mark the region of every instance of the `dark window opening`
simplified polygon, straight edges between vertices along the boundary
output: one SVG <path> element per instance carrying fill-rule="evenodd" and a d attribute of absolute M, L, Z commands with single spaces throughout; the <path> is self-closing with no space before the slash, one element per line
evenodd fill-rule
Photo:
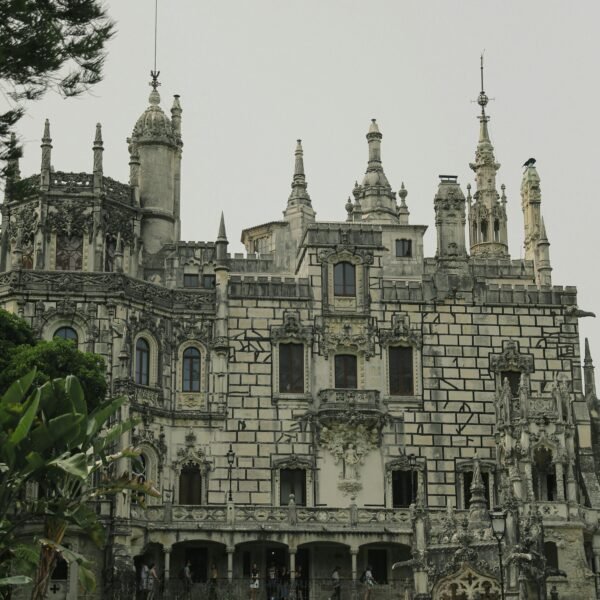
<path fill-rule="evenodd" d="M 500 239 L 500 225 L 498 220 L 496 219 L 494 222 L 494 241 L 498 242 Z"/>
<path fill-rule="evenodd" d="M 59 555 L 57 558 L 56 564 L 52 572 L 51 579 L 53 581 L 68 581 L 68 564 L 66 560 Z"/>
<path fill-rule="evenodd" d="M 294 494 L 294 500 L 296 505 L 301 506 L 306 506 L 306 471 L 303 469 L 282 469 L 280 472 L 280 505 L 289 505 L 290 494 Z"/>
<path fill-rule="evenodd" d="M 74 271 L 82 269 L 83 244 L 83 238 L 80 236 L 69 237 L 65 235 L 58 235 L 56 242 L 56 270 Z"/>
<path fill-rule="evenodd" d="M 534 453 L 533 476 L 533 483 L 535 498 L 539 501 L 557 501 L 557 479 L 555 466 L 552 461 L 552 455 L 551 451 L 545 448 L 540 448 Z M 560 485 L 565 485 L 562 481 Z"/>
<path fill-rule="evenodd" d="M 136 384 L 148 386 L 149 384 L 149 361 L 150 351 L 148 342 L 142 338 L 138 338 L 136 345 L 135 380 Z"/>
<path fill-rule="evenodd" d="M 377 584 L 387 584 L 387 551 L 384 549 L 368 549 L 367 554 L 367 559 L 368 565 L 372 567 L 372 573 Z"/>
<path fill-rule="evenodd" d="M 340 262 L 334 266 L 334 296 L 344 296 L 348 297 L 355 296 L 356 292 L 355 271 L 355 266 L 347 262 Z"/>
<path fill-rule="evenodd" d="M 183 467 L 179 479 L 179 503 L 182 505 L 198 505 L 202 504 L 202 479 L 199 466 L 194 464 L 188 464 Z"/>
<path fill-rule="evenodd" d="M 304 393 L 304 344 L 289 343 L 279 345 L 279 393 Z"/>
<path fill-rule="evenodd" d="M 464 503 L 463 508 L 468 510 L 471 500 L 471 487 L 473 480 L 473 470 L 463 471 L 463 493 Z M 489 472 L 482 472 L 481 474 L 485 498 L 488 508 L 491 507 L 489 489 Z"/>
<path fill-rule="evenodd" d="M 66 326 L 58 328 L 54 334 L 53 338 L 59 338 L 74 342 L 76 345 L 78 342 L 78 336 L 76 331 L 72 327 Z"/>
<path fill-rule="evenodd" d="M 183 279 L 183 283 L 184 287 L 191 288 L 198 288 L 199 286 L 199 275 L 197 274 L 184 274 Z"/>
<path fill-rule="evenodd" d="M 216 276 L 212 274 L 207 274 L 202 276 L 202 287 L 208 289 L 214 289 L 216 286 Z"/>
<path fill-rule="evenodd" d="M 399 347 L 389 347 L 389 386 L 391 395 L 414 395 L 413 363 L 413 348 L 400 346 Z"/>
<path fill-rule="evenodd" d="M 501 374 L 501 381 L 504 386 L 504 380 L 508 379 L 509 384 L 511 393 L 514 397 L 518 396 L 519 392 L 521 373 L 517 371 L 502 371 Z"/>
<path fill-rule="evenodd" d="M 249 578 L 251 574 L 251 551 L 244 551 L 242 555 L 242 565 L 243 575 L 245 578 Z"/>
<path fill-rule="evenodd" d="M 546 541 L 544 544 L 544 553 L 546 560 L 546 566 L 549 568 L 559 570 L 558 552 L 557 547 L 555 542 L 550 541 Z"/>
<path fill-rule="evenodd" d="M 114 259 L 116 251 L 116 242 L 115 238 L 111 237 L 106 237 L 105 248 L 104 272 L 110 272 L 114 271 Z"/>
<path fill-rule="evenodd" d="M 200 392 L 201 359 L 201 355 L 198 349 L 193 347 L 190 347 L 185 350 L 183 354 L 183 392 Z"/>
<path fill-rule="evenodd" d="M 352 389 L 357 389 L 357 357 L 354 355 L 335 355 L 335 388 Z"/>
<path fill-rule="evenodd" d="M 392 504 L 394 508 L 408 508 L 416 499 L 418 484 L 418 475 L 416 471 L 398 470 L 392 471 Z"/>
<path fill-rule="evenodd" d="M 481 237 L 482 237 L 481 241 L 486 242 L 488 241 L 488 225 L 487 221 L 482 221 L 481 224 Z"/>
<path fill-rule="evenodd" d="M 412 240 L 406 239 L 397 239 L 396 242 L 396 257 L 412 257 Z"/>

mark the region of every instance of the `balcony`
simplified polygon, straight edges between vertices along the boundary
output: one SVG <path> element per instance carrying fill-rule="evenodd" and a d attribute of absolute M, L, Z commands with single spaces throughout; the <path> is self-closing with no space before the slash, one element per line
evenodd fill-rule
<path fill-rule="evenodd" d="M 320 390 L 318 394 L 318 402 L 317 415 L 320 423 L 326 425 L 330 422 L 346 421 L 350 419 L 356 422 L 360 422 L 368 426 L 380 426 L 387 413 L 387 411 L 381 402 L 379 390 L 347 389 L 334 388 Z"/>
<path fill-rule="evenodd" d="M 247 505 L 175 505 L 165 504 L 145 507 L 137 505 L 131 506 L 131 518 L 134 523 L 150 529 L 161 529 L 167 526 L 171 529 L 181 530 L 203 528 L 235 530 L 293 530 L 297 528 L 303 531 L 388 531 L 407 534 L 412 532 L 409 509 L 362 508 L 352 505 L 346 508 L 289 506 Z"/>

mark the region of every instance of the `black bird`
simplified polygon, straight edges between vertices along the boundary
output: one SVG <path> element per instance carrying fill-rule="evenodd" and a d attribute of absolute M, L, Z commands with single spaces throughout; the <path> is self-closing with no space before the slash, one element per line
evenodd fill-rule
<path fill-rule="evenodd" d="M 534 158 L 529 158 L 523 165 L 523 167 L 529 167 L 535 165 L 536 161 L 536 159 Z"/>

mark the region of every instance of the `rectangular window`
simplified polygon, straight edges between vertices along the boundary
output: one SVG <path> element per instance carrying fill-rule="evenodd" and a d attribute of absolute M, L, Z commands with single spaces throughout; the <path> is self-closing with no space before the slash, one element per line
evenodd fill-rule
<path fill-rule="evenodd" d="M 335 355 L 335 388 L 350 389 L 357 389 L 357 357 L 354 355 Z"/>
<path fill-rule="evenodd" d="M 397 239 L 396 242 L 396 257 L 412 257 L 412 240 L 406 239 Z"/>
<path fill-rule="evenodd" d="M 304 344 L 289 343 L 289 344 L 279 344 L 279 393 L 304 393 Z"/>
<path fill-rule="evenodd" d="M 471 498 L 471 487 L 473 479 L 473 471 L 465 471 L 463 474 L 463 493 L 464 503 L 463 508 L 468 509 L 470 504 Z M 482 472 L 481 475 L 484 488 L 484 493 L 487 505 L 489 507 L 491 506 L 490 502 L 489 489 L 489 472 Z"/>
<path fill-rule="evenodd" d="M 340 262 L 334 266 L 334 295 L 350 297 L 355 296 L 356 292 L 356 279 L 355 266 L 347 262 Z"/>
<path fill-rule="evenodd" d="M 199 275 L 197 274 L 184 274 L 183 279 L 183 283 L 184 287 L 191 288 L 198 288 L 199 286 Z"/>
<path fill-rule="evenodd" d="M 306 506 L 306 471 L 303 469 L 282 469 L 280 472 L 280 505 L 284 506 L 289 504 L 290 494 L 294 494 L 294 500 L 296 505 L 301 506 Z"/>
<path fill-rule="evenodd" d="M 413 358 L 413 348 L 406 346 L 395 346 L 389 348 L 389 383 L 390 395 L 409 396 L 414 395 Z"/>
<path fill-rule="evenodd" d="M 367 554 L 367 562 L 372 568 L 372 574 L 377 584 L 387 584 L 387 551 L 384 549 L 368 549 Z"/>
<path fill-rule="evenodd" d="M 208 289 L 214 289 L 216 286 L 216 276 L 212 274 L 202 275 L 202 287 Z"/>
<path fill-rule="evenodd" d="M 405 508 L 410 506 L 416 499 L 418 483 L 418 475 L 416 471 L 396 470 L 392 472 L 392 504 L 394 508 Z"/>

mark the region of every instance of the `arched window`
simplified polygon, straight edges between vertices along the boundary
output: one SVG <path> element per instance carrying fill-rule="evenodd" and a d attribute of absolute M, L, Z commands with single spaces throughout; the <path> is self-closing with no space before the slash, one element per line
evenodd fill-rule
<path fill-rule="evenodd" d="M 486 242 L 488 241 L 488 222 L 484 220 L 482 221 L 481 222 L 481 237 L 482 237 L 481 241 Z"/>
<path fill-rule="evenodd" d="M 61 338 L 69 341 L 73 341 L 76 345 L 78 342 L 78 336 L 76 331 L 72 327 L 66 326 L 62 326 L 56 330 L 53 337 L 56 338 Z"/>
<path fill-rule="evenodd" d="M 197 505 L 202 504 L 202 478 L 200 468 L 197 464 L 187 464 L 183 466 L 180 474 L 179 483 L 179 503 L 183 505 Z"/>
<path fill-rule="evenodd" d="M 138 338 L 136 345 L 135 378 L 135 384 L 149 386 L 149 374 L 150 350 L 148 342 L 143 338 Z"/>
<path fill-rule="evenodd" d="M 559 569 L 558 552 L 557 546 L 555 542 L 550 541 L 546 541 L 544 544 L 544 553 L 546 560 L 546 564 L 548 568 L 557 570 Z"/>
<path fill-rule="evenodd" d="M 533 483 L 535 498 L 539 501 L 557 501 L 557 485 L 556 470 L 553 461 L 552 452 L 548 449 L 541 447 L 536 450 L 534 454 L 533 471 Z"/>
<path fill-rule="evenodd" d="M 348 262 L 340 262 L 335 265 L 334 270 L 334 296 L 355 296 L 356 292 L 355 266 Z"/>
<path fill-rule="evenodd" d="M 201 368 L 200 363 L 201 355 L 198 349 L 194 347 L 188 347 L 183 354 L 183 375 L 182 379 L 183 383 L 182 387 L 184 392 L 200 392 L 200 384 Z"/>

